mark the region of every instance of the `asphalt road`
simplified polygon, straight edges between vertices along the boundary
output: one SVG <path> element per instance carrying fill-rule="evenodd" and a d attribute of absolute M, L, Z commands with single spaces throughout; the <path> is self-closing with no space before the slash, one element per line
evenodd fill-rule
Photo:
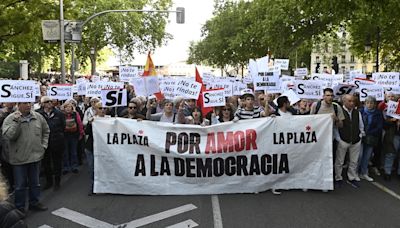
<path fill-rule="evenodd" d="M 279 197 L 268 192 L 264 192 L 257 194 L 231 194 L 214 196 L 214 203 L 211 195 L 185 196 L 130 196 L 105 194 L 92 196 L 88 196 L 89 180 L 86 172 L 82 171 L 78 174 L 70 174 L 65 177 L 61 188 L 57 193 L 50 190 L 44 192 L 42 202 L 50 208 L 47 212 L 29 212 L 26 221 L 29 227 L 51 227 L 55 228 L 96 227 L 131 223 L 128 227 L 135 223 L 137 227 L 193 227 L 237 228 L 248 227 L 255 228 L 280 227 L 400 227 L 400 218 L 399 214 L 400 204 L 400 179 L 393 178 L 391 182 L 384 181 L 381 177 L 376 177 L 376 184 L 362 181 L 361 188 L 356 189 L 347 184 L 341 188 L 331 192 L 291 190 L 285 191 Z M 57 212 L 72 217 L 72 221 L 57 214 Z M 81 219 L 86 226 L 75 223 Z M 393 195 L 389 194 L 389 190 L 393 190 Z M 389 189 L 382 190 L 382 185 Z M 91 221 L 95 224 L 88 225 Z M 81 213 L 74 216 L 76 212 Z"/>

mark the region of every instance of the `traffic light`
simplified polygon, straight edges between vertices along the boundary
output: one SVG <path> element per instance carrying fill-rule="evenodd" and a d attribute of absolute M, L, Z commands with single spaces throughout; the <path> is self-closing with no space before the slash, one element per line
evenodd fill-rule
<path fill-rule="evenodd" d="M 320 69 L 320 63 L 319 62 L 315 63 L 317 64 L 315 71 L 315 73 L 319 73 Z"/>
<path fill-rule="evenodd" d="M 337 56 L 333 56 L 332 61 L 332 69 L 336 71 L 334 72 L 337 73 L 339 72 L 339 68 Z"/>
<path fill-rule="evenodd" d="M 185 22 L 185 8 L 183 7 L 177 7 L 176 10 L 176 22 L 179 24 L 184 24 Z"/>

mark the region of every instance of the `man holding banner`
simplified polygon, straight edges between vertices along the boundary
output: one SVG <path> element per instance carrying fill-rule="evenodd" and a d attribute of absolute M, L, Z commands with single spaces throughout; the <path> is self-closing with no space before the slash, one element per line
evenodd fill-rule
<path fill-rule="evenodd" d="M 21 212 L 25 213 L 25 205 L 26 189 L 29 183 L 29 210 L 43 211 L 48 209 L 44 205 L 39 202 L 40 193 L 39 172 L 39 164 L 43 157 L 48 144 L 50 130 L 46 121 L 38 112 L 31 111 L 33 105 L 29 102 L 21 102 L 17 104 L 18 110 L 11 114 L 6 118 L 2 127 L 3 135 L 5 137 L 10 141 L 10 162 L 13 166 L 15 182 L 15 205 Z"/>

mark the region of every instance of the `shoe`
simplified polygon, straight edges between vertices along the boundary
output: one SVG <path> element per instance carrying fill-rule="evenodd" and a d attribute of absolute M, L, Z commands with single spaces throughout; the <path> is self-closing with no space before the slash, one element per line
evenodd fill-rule
<path fill-rule="evenodd" d="M 29 205 L 29 210 L 38 211 L 44 211 L 48 210 L 48 208 L 42 204 L 40 203 L 38 203 L 34 205 Z"/>
<path fill-rule="evenodd" d="M 50 189 L 53 185 L 53 183 L 48 183 L 50 182 L 46 183 L 47 184 L 43 187 L 43 191 L 44 190 Z"/>
<path fill-rule="evenodd" d="M 80 172 L 79 171 L 78 169 L 73 169 L 72 172 L 76 174 Z"/>
<path fill-rule="evenodd" d="M 360 178 L 366 180 L 370 182 L 374 181 L 375 180 L 366 174 L 363 175 L 360 175 Z"/>
<path fill-rule="evenodd" d="M 359 182 L 360 181 L 361 181 L 359 176 L 356 176 L 354 180 Z"/>
<path fill-rule="evenodd" d="M 360 188 L 359 182 L 355 180 L 350 180 L 352 181 L 348 180 L 347 183 L 351 185 L 352 187 L 356 188 Z"/>
<path fill-rule="evenodd" d="M 335 181 L 335 185 L 334 183 L 335 187 L 336 188 L 341 188 L 343 185 L 343 180 L 339 180 Z"/>
<path fill-rule="evenodd" d="M 275 195 L 281 195 L 282 194 L 279 190 L 275 189 L 271 189 L 271 192 Z"/>
<path fill-rule="evenodd" d="M 372 171 L 374 175 L 378 176 L 382 175 L 381 174 L 378 168 L 374 167 L 370 170 Z"/>
<path fill-rule="evenodd" d="M 391 175 L 390 174 L 386 174 L 385 172 L 384 177 L 385 182 L 386 181 L 390 181 L 391 179 Z"/>

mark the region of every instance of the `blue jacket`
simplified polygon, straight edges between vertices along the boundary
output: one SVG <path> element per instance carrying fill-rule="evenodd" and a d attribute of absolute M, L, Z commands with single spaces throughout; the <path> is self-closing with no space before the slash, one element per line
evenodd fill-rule
<path fill-rule="evenodd" d="M 382 112 L 380 110 L 376 109 L 372 111 L 369 111 L 364 107 L 360 109 L 364 124 L 364 127 L 366 135 L 371 135 L 380 137 L 382 132 L 384 120 Z"/>

